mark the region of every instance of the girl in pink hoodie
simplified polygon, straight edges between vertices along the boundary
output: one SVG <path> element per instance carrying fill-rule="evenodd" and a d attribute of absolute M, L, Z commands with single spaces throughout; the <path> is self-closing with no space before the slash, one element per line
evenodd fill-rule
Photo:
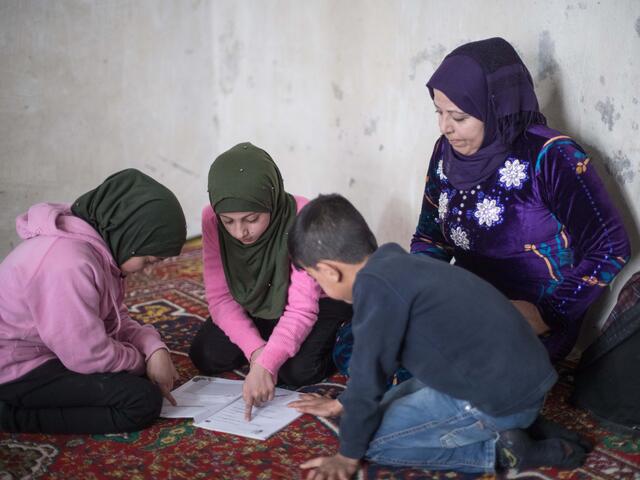
<path fill-rule="evenodd" d="M 124 277 L 162 258 L 178 255 L 186 237 L 184 214 L 175 196 L 165 187 L 141 172 L 130 169 L 112 175 L 100 186 L 80 197 L 73 205 L 44 203 L 35 205 L 16 219 L 17 231 L 23 241 L 0 264 L 0 424 L 0 430 L 13 432 L 74 433 L 106 433 L 138 430 L 150 424 L 159 414 L 163 394 L 171 400 L 170 392 L 177 374 L 166 347 L 153 327 L 140 325 L 130 318 L 124 303 Z"/>
<path fill-rule="evenodd" d="M 202 221 L 205 289 L 211 315 L 203 325 L 191 346 L 190 357 L 198 369 L 205 374 L 213 374 L 237 368 L 249 362 L 250 368 L 244 383 L 243 394 L 246 405 L 245 418 L 250 419 L 251 408 L 273 398 L 276 381 L 295 386 L 315 383 L 326 377 L 333 369 L 331 355 L 338 325 L 351 317 L 351 307 L 345 303 L 321 297 L 322 291 L 316 282 L 303 271 L 296 270 L 289 261 L 287 249 L 287 235 L 299 210 L 307 203 L 306 199 L 292 196 L 285 191 L 279 170 L 267 152 L 249 143 L 241 143 L 219 156 L 211 166 L 208 182 L 210 204 L 203 210 Z"/>

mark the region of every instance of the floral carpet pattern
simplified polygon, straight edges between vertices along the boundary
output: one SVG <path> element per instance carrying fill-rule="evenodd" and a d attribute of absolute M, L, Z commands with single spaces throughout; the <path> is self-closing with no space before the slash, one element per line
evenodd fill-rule
<path fill-rule="evenodd" d="M 191 420 L 160 419 L 151 428 L 130 434 L 100 435 L 57 435 L 0 433 L 0 480 L 37 479 L 128 479 L 204 479 L 221 480 L 258 479 L 303 479 L 305 474 L 297 465 L 312 457 L 333 454 L 338 446 L 336 421 L 304 415 L 265 442 L 193 428 Z M 208 315 L 202 280 L 201 245 L 197 239 L 189 242 L 180 257 L 162 262 L 128 279 L 126 300 L 134 319 L 156 326 L 171 352 L 183 382 L 197 373 L 186 354 L 189 345 L 200 324 Z M 572 388 L 571 368 L 562 365 L 560 382 L 555 386 L 545 406 L 544 415 L 589 437 L 596 445 L 584 466 L 574 471 L 559 471 L 552 469 L 507 473 L 504 478 L 587 480 L 640 479 L 640 440 L 614 435 L 598 425 L 589 414 L 571 407 L 567 402 Z M 421 479 L 464 480 L 475 478 L 492 479 L 493 475 L 477 476 L 452 472 L 433 472 L 403 468 L 391 468 L 371 464 L 362 466 L 356 479 L 415 480 Z M 344 388 L 345 376 L 335 375 L 324 383 L 307 387 L 300 390 L 338 395 Z M 227 373 L 228 378 L 242 378 L 242 371 Z"/>

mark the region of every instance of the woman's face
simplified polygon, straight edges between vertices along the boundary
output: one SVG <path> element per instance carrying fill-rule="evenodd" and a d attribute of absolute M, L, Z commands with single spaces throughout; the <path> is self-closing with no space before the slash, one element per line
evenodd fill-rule
<path fill-rule="evenodd" d="M 434 89 L 434 103 L 438 117 L 439 126 L 441 133 L 445 136 L 452 146 L 455 151 L 463 155 L 468 156 L 477 152 L 480 148 L 483 142 L 484 136 L 484 123 L 480 120 L 466 113 L 459 108 L 440 90 Z"/>
<path fill-rule="evenodd" d="M 226 230 L 230 235 L 244 244 L 251 244 L 258 240 L 268 227 L 270 220 L 270 213 L 266 212 L 232 212 L 219 215 L 220 220 Z"/>

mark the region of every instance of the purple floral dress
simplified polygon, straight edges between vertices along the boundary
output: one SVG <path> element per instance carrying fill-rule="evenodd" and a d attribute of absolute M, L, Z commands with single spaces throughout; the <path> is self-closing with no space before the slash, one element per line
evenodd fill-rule
<path fill-rule="evenodd" d="M 491 177 L 467 190 L 459 190 L 453 187 L 444 173 L 442 155 L 442 141 L 437 142 L 430 162 L 419 223 L 411 243 L 411 253 L 428 255 L 448 261 L 454 256 L 457 265 L 471 271 L 492 284 L 510 299 L 529 301 L 537 306 L 550 331 L 541 338 L 554 360 L 565 357 L 575 344 L 585 311 L 617 274 L 628 260 L 630 253 L 628 239 L 621 220 L 592 164 L 581 147 L 570 138 L 543 126 L 536 125 L 518 138 L 504 162 Z"/>

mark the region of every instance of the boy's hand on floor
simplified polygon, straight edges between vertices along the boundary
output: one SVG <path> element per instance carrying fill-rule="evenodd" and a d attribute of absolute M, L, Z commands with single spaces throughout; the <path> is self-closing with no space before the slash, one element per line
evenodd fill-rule
<path fill-rule="evenodd" d="M 342 404 L 337 400 L 332 398 L 320 395 L 316 393 L 312 393 L 308 394 L 301 394 L 300 399 L 289 403 L 288 406 L 302 413 L 306 413 L 323 417 L 338 417 L 342 414 L 343 408 Z"/>
<path fill-rule="evenodd" d="M 251 413 L 253 406 L 260 406 L 264 403 L 273 399 L 275 392 L 275 382 L 273 376 L 270 372 L 255 361 L 262 350 L 262 348 L 255 351 L 251 358 L 251 366 L 243 385 L 243 398 L 245 402 L 245 420 L 251 421 Z"/>
<path fill-rule="evenodd" d="M 303 469 L 311 469 L 306 477 L 306 480 L 349 480 L 357 470 L 359 465 L 359 460 L 346 457 L 340 454 L 337 454 L 331 457 L 318 457 L 299 466 Z"/>
<path fill-rule="evenodd" d="M 179 376 L 171 359 L 170 355 L 166 349 L 162 348 L 152 353 L 146 363 L 146 374 L 150 381 L 159 387 L 163 395 L 172 405 L 176 406 L 178 404 L 170 393 L 173 388 L 174 382 Z"/>

